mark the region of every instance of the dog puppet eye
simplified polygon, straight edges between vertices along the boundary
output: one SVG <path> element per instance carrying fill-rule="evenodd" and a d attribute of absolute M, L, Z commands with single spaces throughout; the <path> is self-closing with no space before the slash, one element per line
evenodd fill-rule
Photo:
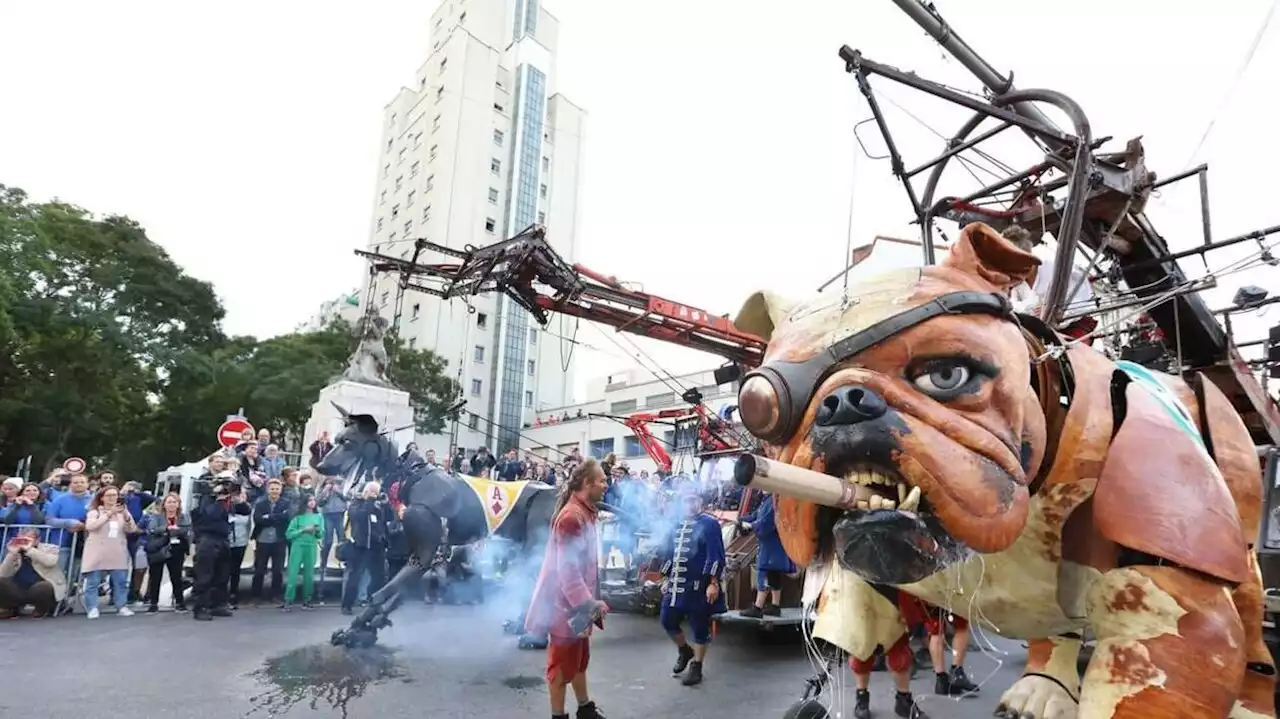
<path fill-rule="evenodd" d="M 929 360 L 909 375 L 911 383 L 920 391 L 939 401 L 946 401 L 973 390 L 984 374 L 976 368 L 968 360 L 957 358 Z"/>

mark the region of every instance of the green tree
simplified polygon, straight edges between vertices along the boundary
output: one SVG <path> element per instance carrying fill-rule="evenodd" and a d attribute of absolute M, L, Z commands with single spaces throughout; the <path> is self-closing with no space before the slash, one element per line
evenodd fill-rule
<path fill-rule="evenodd" d="M 356 343 L 351 327 L 339 321 L 317 332 L 293 333 L 260 341 L 250 337 L 225 337 L 220 326 L 225 313 L 210 285 L 185 274 L 136 222 L 118 215 L 97 219 L 84 210 L 63 202 L 32 203 L 22 190 L 0 185 L 0 472 L 31 454 L 38 473 L 47 472 L 71 454 L 82 456 L 94 467 L 111 466 L 125 476 L 144 479 L 165 467 L 201 458 L 214 449 L 213 432 L 228 414 L 242 407 L 252 423 L 300 438 L 320 390 L 341 372 Z M 431 433 L 444 429 L 444 411 L 458 395 L 458 385 L 445 374 L 446 363 L 432 351 L 411 349 L 394 336 L 389 343 L 390 378 L 411 395 L 418 432 Z"/>
<path fill-rule="evenodd" d="M 405 341 L 393 334 L 388 346 L 390 363 L 389 378 L 392 382 L 409 393 L 413 407 L 417 433 L 434 434 L 442 432 L 449 417 L 445 411 L 460 398 L 461 390 L 459 384 L 447 374 L 447 361 L 434 351 L 409 348 Z"/>
<path fill-rule="evenodd" d="M 311 414 L 311 409 L 322 388 L 341 374 L 357 342 L 351 326 L 339 319 L 318 331 L 285 335 L 262 341 L 245 367 L 254 380 L 244 405 L 248 417 L 260 425 L 283 430 L 292 436 L 300 437 Z M 396 386 L 408 392 L 415 412 L 416 429 L 423 434 L 442 431 L 445 421 L 445 411 L 458 395 L 458 384 L 446 375 L 446 362 L 433 351 L 412 349 L 394 335 L 387 341 L 390 363 L 389 378 Z"/>
<path fill-rule="evenodd" d="M 110 461 L 118 447 L 139 441 L 148 428 L 153 402 L 164 377 L 185 351 L 208 350 L 225 341 L 218 326 L 224 313 L 210 285 L 184 274 L 161 247 L 149 240 L 139 224 L 118 215 L 95 220 L 86 210 L 62 202 L 32 203 L 22 190 L 0 185 L 0 341 L 0 466 L 6 469 L 30 453 L 45 471 L 73 452 L 96 462 Z"/>

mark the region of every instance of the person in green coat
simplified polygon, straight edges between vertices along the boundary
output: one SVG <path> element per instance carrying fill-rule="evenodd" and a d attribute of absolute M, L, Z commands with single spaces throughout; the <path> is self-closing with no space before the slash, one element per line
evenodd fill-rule
<path fill-rule="evenodd" d="M 304 507 L 290 522 L 286 531 L 286 538 L 290 544 L 290 548 L 288 561 L 284 611 L 289 611 L 296 597 L 296 592 L 300 572 L 303 586 L 303 599 L 302 608 L 307 611 L 313 608 L 312 604 L 315 570 L 320 542 L 324 534 L 324 519 L 317 509 L 317 503 L 314 496 L 307 496 Z"/>

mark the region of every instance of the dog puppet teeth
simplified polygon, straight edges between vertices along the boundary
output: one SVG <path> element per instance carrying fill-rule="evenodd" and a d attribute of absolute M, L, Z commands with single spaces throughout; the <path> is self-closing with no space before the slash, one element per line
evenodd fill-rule
<path fill-rule="evenodd" d="M 870 470 L 860 470 L 848 474 L 844 477 L 845 481 L 863 486 L 878 486 L 876 485 L 891 486 L 898 484 L 895 479 L 883 473 Z"/>
<path fill-rule="evenodd" d="M 859 509 L 900 509 L 912 495 L 907 485 L 887 474 L 871 470 L 859 470 L 845 474 L 844 481 L 855 486 L 854 499 L 854 506 Z M 919 495 L 918 490 L 914 490 L 915 501 L 918 505 Z"/>
<path fill-rule="evenodd" d="M 894 509 L 896 506 L 896 502 L 878 495 L 874 495 L 868 502 L 870 509 Z"/>
<path fill-rule="evenodd" d="M 919 487 L 912 487 L 910 491 L 906 496 L 899 504 L 899 509 L 904 511 L 916 512 L 918 508 L 921 496 L 921 492 Z"/>

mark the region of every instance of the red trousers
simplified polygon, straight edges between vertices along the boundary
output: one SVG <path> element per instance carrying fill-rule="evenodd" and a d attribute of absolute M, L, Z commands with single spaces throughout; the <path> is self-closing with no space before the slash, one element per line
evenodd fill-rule
<path fill-rule="evenodd" d="M 546 678 L 549 684 L 562 683 L 567 684 L 581 673 L 585 673 L 589 665 L 590 653 L 589 638 L 580 638 L 569 640 L 558 639 L 552 637 L 547 647 Z"/>
<path fill-rule="evenodd" d="M 929 636 L 942 634 L 945 628 L 944 623 L 947 611 L 928 604 L 919 599 L 899 591 L 898 598 L 898 609 L 907 627 L 923 625 Z M 904 633 L 894 644 L 885 651 L 886 664 L 892 672 L 905 671 L 912 666 L 913 657 L 909 647 L 909 633 Z M 850 666 L 854 673 L 864 675 L 872 673 L 874 662 L 874 655 L 865 659 L 850 658 Z M 967 621 L 962 617 L 952 615 L 951 622 L 957 631 L 968 627 Z"/>

